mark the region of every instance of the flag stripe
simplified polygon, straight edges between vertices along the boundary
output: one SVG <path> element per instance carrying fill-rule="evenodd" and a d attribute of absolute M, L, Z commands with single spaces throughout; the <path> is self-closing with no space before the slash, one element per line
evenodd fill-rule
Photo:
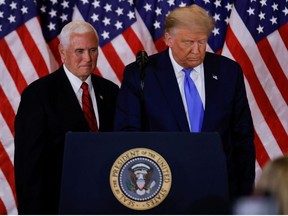
<path fill-rule="evenodd" d="M 254 96 L 248 83 L 247 84 L 247 79 L 245 79 L 247 92 L 248 94 L 248 101 L 250 101 L 251 113 L 252 113 L 253 121 L 257 137 L 255 141 L 255 146 L 260 149 L 264 148 L 269 157 L 269 158 L 273 158 L 278 155 L 282 155 L 282 152 L 278 145 L 275 145 L 276 141 L 272 133 L 259 108 Z M 259 163 L 260 164 L 264 164 L 262 163 L 266 161 L 261 161 L 261 157 Z M 259 141 L 257 139 L 258 137 Z M 257 145 L 262 145 L 260 146 Z"/>
<path fill-rule="evenodd" d="M 162 38 L 158 39 L 156 42 L 155 40 L 155 45 L 158 51 L 161 51 L 165 49 L 166 47 L 167 49 L 167 46 L 163 39 L 164 38 Z"/>
<path fill-rule="evenodd" d="M 12 78 L 16 84 L 17 88 L 20 94 L 27 85 L 27 83 L 23 76 L 23 75 L 20 69 L 19 68 L 16 60 L 12 54 L 10 50 L 8 45 L 4 39 L 0 40 L 0 45 L 1 49 L 0 50 L 1 56 L 6 67 Z"/>
<path fill-rule="evenodd" d="M 15 197 L 14 197 L 9 184 L 7 181 L 7 180 L 2 171 L 2 167 L 0 170 L 0 183 L 1 187 L 0 194 L 0 198 L 2 201 L 8 214 L 14 215 L 17 214 L 17 209 L 14 207 L 17 206 L 17 205 L 15 201 Z"/>
<path fill-rule="evenodd" d="M 16 200 L 16 194 L 14 178 L 14 172 L 10 172 L 10 170 L 13 170 L 13 165 L 2 144 L 0 140 L 0 153 L 1 151 L 0 158 L 0 166 L 3 173 L 8 182 L 9 185 L 12 190 L 13 195 L 14 197 L 15 202 Z"/>
<path fill-rule="evenodd" d="M 23 46 L 21 39 L 17 33 L 17 31 L 14 31 L 5 37 L 5 41 L 6 40 L 12 55 L 15 58 L 17 66 L 22 74 L 24 75 L 25 80 L 28 84 L 32 81 L 38 78 L 39 78 L 31 61 L 24 47 Z M 18 74 L 18 70 L 14 71 L 15 70 L 10 71 Z"/>
<path fill-rule="evenodd" d="M 284 99 L 286 103 L 287 105 L 288 103 L 288 99 L 287 82 L 287 78 L 282 70 L 278 61 L 276 57 L 270 44 L 267 39 L 262 39 L 258 44 L 258 48 L 264 61 L 268 68 L 278 88 L 280 93 Z"/>
<path fill-rule="evenodd" d="M 56 39 L 55 37 L 52 41 L 51 40 L 48 44 L 51 51 L 59 66 L 60 65 L 62 64 L 61 57 L 59 53 L 58 48 L 59 40 L 57 36 Z"/>
<path fill-rule="evenodd" d="M 34 40 L 32 38 L 30 34 L 30 31 L 28 31 L 25 25 L 23 25 L 16 30 L 18 34 L 30 60 L 31 60 L 36 72 L 37 72 L 38 76 L 41 77 L 46 75 L 50 73 L 49 72 L 45 62 L 43 58 L 41 53 L 37 47 Z M 37 58 L 33 57 L 36 56 L 37 56 Z"/>
<path fill-rule="evenodd" d="M 259 164 L 261 168 L 263 168 L 265 164 L 269 159 L 270 161 L 270 158 L 268 154 L 267 153 L 266 149 L 264 148 L 262 143 L 256 131 L 255 134 L 255 138 L 254 138 L 256 150 L 256 157 Z"/>
<path fill-rule="evenodd" d="M 287 40 L 288 42 L 288 37 L 284 38 L 282 38 L 279 31 L 275 31 L 267 37 L 267 39 L 269 42 L 273 51 L 274 55 L 275 55 L 286 78 L 287 80 L 288 74 L 287 72 L 286 74 L 287 69 L 288 55 L 288 50 L 286 46 L 285 45 L 285 41 L 283 40 Z"/>
<path fill-rule="evenodd" d="M 134 61 L 135 61 L 135 55 L 132 50 L 130 44 L 132 44 L 133 43 L 128 43 L 122 35 L 120 35 L 111 41 L 111 44 L 115 50 L 115 52 L 123 64 L 124 67 L 128 64 Z M 119 71 L 115 72 L 118 73 L 122 74 L 124 72 L 119 70 Z M 135 42 L 137 43 L 136 40 Z M 124 71 L 124 68 L 123 69 Z"/>
<path fill-rule="evenodd" d="M 55 59 L 49 48 L 48 46 L 47 48 L 47 43 L 43 37 L 43 34 L 41 26 L 39 22 L 39 17 L 36 17 L 26 22 L 25 25 L 28 31 L 29 31 L 32 38 L 35 42 L 35 44 L 40 52 L 40 54 L 45 62 L 47 69 L 48 67 L 48 72 L 50 72 L 56 70 L 59 66 L 55 60 Z M 58 48 L 58 44 L 57 43 L 56 48 Z M 57 54 L 59 55 L 58 51 Z"/>
<path fill-rule="evenodd" d="M 0 85 L 0 96 L 1 100 L 0 107 L 0 112 L 5 120 L 6 124 L 8 125 L 9 129 L 13 135 L 14 133 L 14 123 L 15 113 L 11 105 L 11 104 L 3 91 L 3 90 Z M 1 155 L 1 150 L 0 153 Z"/>
<path fill-rule="evenodd" d="M 287 39 L 288 31 L 288 24 L 286 24 L 284 25 L 278 29 L 279 32 L 281 36 L 283 41 L 284 41 L 286 48 L 288 48 L 288 37 Z M 288 74 L 285 75 L 288 76 Z"/>
<path fill-rule="evenodd" d="M 131 49 L 135 55 L 136 55 L 139 50 L 144 50 L 144 46 L 143 45 L 132 28 L 128 28 L 127 30 L 123 32 L 123 36 L 125 39 L 129 44 Z M 130 40 L 130 44 L 129 42 Z"/>
<path fill-rule="evenodd" d="M 16 113 L 20 100 L 20 94 L 17 88 L 15 83 L 12 78 L 9 72 L 5 66 L 5 64 L 2 58 L 0 56 L 0 68 L 1 72 L 0 87 L 4 93 L 3 92 L 3 97 L 5 94 L 7 98 L 13 108 L 14 112 Z M 3 101 L 5 100 L 4 98 Z"/>
<path fill-rule="evenodd" d="M 153 39 L 147 27 L 143 21 L 137 10 L 135 11 L 136 15 L 137 22 L 134 23 L 131 27 L 141 42 L 144 47 L 144 48 L 148 55 L 156 54 L 157 50 L 154 43 L 153 44 Z M 133 43 L 133 41 L 130 42 Z"/>
<path fill-rule="evenodd" d="M 0 196 L 0 214 L 3 215 L 8 215 L 8 213 L 4 204 Z"/>
<path fill-rule="evenodd" d="M 116 74 L 117 78 L 121 81 L 122 81 L 122 73 L 124 69 L 125 66 L 119 57 L 117 53 L 111 43 L 108 43 L 108 44 L 103 47 L 102 46 L 102 51 L 106 58 L 113 70 Z"/>
<path fill-rule="evenodd" d="M 99 71 L 99 74 L 103 76 L 103 77 L 112 81 L 118 85 L 120 86 L 120 80 L 117 76 L 113 69 L 109 63 L 101 48 L 99 48 L 99 53 L 97 67 L 97 71 Z"/>

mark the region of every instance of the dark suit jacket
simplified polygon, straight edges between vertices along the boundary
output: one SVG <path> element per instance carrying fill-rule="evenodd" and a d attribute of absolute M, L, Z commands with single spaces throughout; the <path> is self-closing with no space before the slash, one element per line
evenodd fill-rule
<path fill-rule="evenodd" d="M 16 188 L 19 214 L 57 214 L 58 210 L 61 176 L 62 161 L 64 145 L 65 133 L 69 131 L 89 131 L 89 127 L 82 112 L 82 110 L 70 83 L 62 67 L 60 69 L 34 82 L 23 91 L 20 104 L 15 121 L 15 170 Z M 98 107 L 100 127 L 98 131 L 112 131 L 115 109 L 116 100 L 119 89 L 117 85 L 103 78 L 92 74 L 92 81 L 95 92 Z M 77 176 L 77 170 L 75 170 L 75 176 Z"/>
<path fill-rule="evenodd" d="M 254 129 L 246 94 L 242 70 L 239 64 L 225 57 L 207 52 L 204 60 L 205 86 L 206 103 L 205 108 L 202 130 L 204 132 L 218 132 L 221 136 L 223 144 L 223 148 L 226 154 L 227 158 L 230 192 L 232 199 L 241 195 L 252 193 L 255 174 L 255 166 Z M 148 64 L 144 71 L 145 72 L 144 93 L 144 99 L 141 100 L 140 76 L 140 71 L 135 62 L 125 67 L 124 78 L 119 94 L 116 111 L 114 129 L 118 131 L 179 131 L 188 132 L 189 129 L 180 92 L 171 61 L 169 57 L 168 50 L 149 57 Z"/>

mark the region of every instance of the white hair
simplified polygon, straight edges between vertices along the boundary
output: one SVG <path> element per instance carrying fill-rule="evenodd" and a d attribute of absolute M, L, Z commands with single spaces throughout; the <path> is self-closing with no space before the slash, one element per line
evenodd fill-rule
<path fill-rule="evenodd" d="M 82 20 L 75 20 L 65 25 L 62 29 L 59 36 L 60 44 L 65 47 L 67 47 L 68 46 L 70 41 L 70 37 L 72 33 L 80 33 L 94 32 L 97 38 L 98 38 L 98 35 L 94 27 L 89 23 Z"/>

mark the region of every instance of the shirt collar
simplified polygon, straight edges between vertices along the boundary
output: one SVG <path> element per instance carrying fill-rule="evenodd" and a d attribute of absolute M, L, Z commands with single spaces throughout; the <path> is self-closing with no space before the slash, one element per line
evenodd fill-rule
<path fill-rule="evenodd" d="M 83 81 L 76 76 L 71 72 L 69 71 L 67 67 L 63 64 L 63 67 L 66 74 L 75 92 L 76 90 L 76 92 L 80 89 L 83 82 Z M 85 81 L 88 85 L 89 87 L 89 91 L 92 87 L 91 75 L 89 75 L 87 79 Z"/>
<path fill-rule="evenodd" d="M 174 70 L 174 71 L 179 72 L 181 72 L 183 68 L 183 67 L 178 64 L 175 60 L 172 54 L 171 48 L 169 48 L 169 56 L 173 66 Z M 201 72 L 201 68 L 203 68 L 203 63 L 201 63 L 201 64 L 193 68 L 196 73 L 200 73 Z"/>

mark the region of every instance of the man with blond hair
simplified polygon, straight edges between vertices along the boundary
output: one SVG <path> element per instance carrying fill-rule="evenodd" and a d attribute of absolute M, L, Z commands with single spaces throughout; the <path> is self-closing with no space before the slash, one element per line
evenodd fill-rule
<path fill-rule="evenodd" d="M 230 198 L 233 200 L 241 196 L 250 194 L 253 190 L 255 171 L 254 129 L 245 89 L 243 73 L 239 64 L 232 60 L 222 56 L 207 52 L 206 48 L 208 39 L 214 26 L 214 21 L 203 8 L 195 5 L 174 9 L 166 18 L 164 39 L 169 49 L 148 57 L 148 62 L 143 72 L 145 73 L 144 90 L 141 86 L 140 69 L 136 62 L 128 65 L 124 71 L 124 78 L 119 93 L 115 117 L 114 129 L 118 131 L 142 131 L 189 132 L 218 132 L 221 137 L 224 151 L 226 155 Z M 205 154 L 202 159 L 205 160 Z"/>

